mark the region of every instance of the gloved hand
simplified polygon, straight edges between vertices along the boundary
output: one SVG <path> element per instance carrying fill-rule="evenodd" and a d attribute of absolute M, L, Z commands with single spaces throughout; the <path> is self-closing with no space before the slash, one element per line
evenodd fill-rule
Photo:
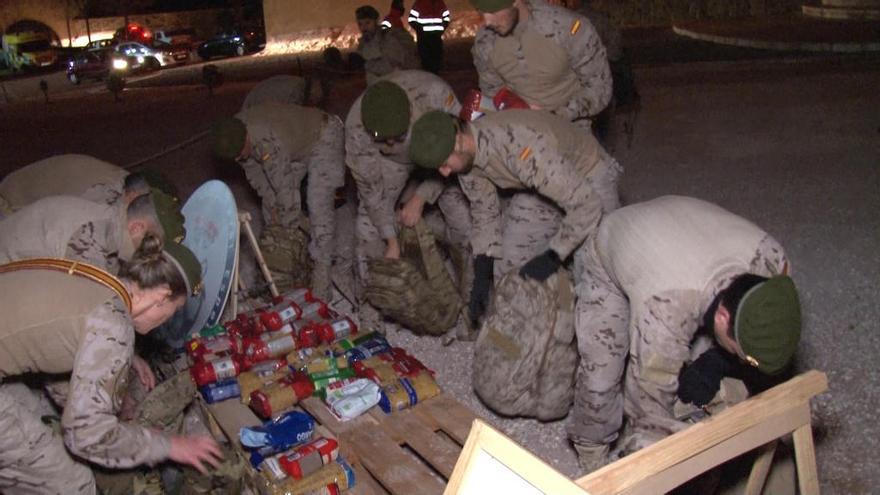
<path fill-rule="evenodd" d="M 493 284 L 494 279 L 493 275 L 494 263 L 494 258 L 486 255 L 477 255 L 474 259 L 474 276 L 469 305 L 469 312 L 473 326 L 477 327 L 481 318 L 488 307 L 490 290 Z"/>
<path fill-rule="evenodd" d="M 540 282 L 544 281 L 557 271 L 562 263 L 556 252 L 551 249 L 540 255 L 535 257 L 520 268 L 519 274 L 524 278 L 531 278 Z"/>
<path fill-rule="evenodd" d="M 710 403 L 720 388 L 721 381 L 727 374 L 729 365 L 727 360 L 719 349 L 710 349 L 702 354 L 689 366 L 685 367 L 679 378 L 678 395 L 683 402 L 688 403 L 701 407 Z"/>

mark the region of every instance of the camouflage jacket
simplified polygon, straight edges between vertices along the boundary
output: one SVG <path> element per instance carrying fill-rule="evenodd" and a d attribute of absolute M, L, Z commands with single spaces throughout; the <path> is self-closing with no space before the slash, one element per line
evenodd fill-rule
<path fill-rule="evenodd" d="M 135 333 L 129 311 L 118 294 L 101 284 L 85 278 L 47 270 L 22 270 L 0 274 L 0 291 L 5 295 L 0 302 L 0 309 L 8 323 L 0 328 L 0 378 L 27 373 L 48 373 L 69 376 L 70 386 L 62 417 L 62 430 L 65 444 L 72 454 L 105 467 L 124 468 L 156 463 L 167 458 L 171 440 L 156 431 L 119 421 L 117 417 L 126 388 L 133 353 Z"/>
<path fill-rule="evenodd" d="M 0 222 L 0 263 L 33 257 L 59 257 L 89 263 L 114 274 L 119 272 L 119 260 L 129 260 L 135 251 L 129 232 L 125 206 L 121 200 L 112 205 L 102 205 L 76 197 L 56 196 L 43 199 L 29 205 Z"/>
<path fill-rule="evenodd" d="M 478 30 L 472 51 L 474 61 L 479 77 L 479 85 L 484 94 L 491 97 L 505 86 L 529 103 L 562 116 L 571 121 L 595 116 L 607 106 L 612 96 L 612 79 L 605 49 L 594 27 L 587 18 L 563 8 L 538 1 L 527 3 L 531 18 L 521 20 L 510 34 L 502 37 L 484 26 Z"/>
<path fill-rule="evenodd" d="M 266 103 L 277 103 L 302 105 L 305 98 L 306 86 L 306 82 L 303 77 L 290 75 L 277 75 L 268 78 L 255 85 L 246 96 L 242 106 L 242 110 L 247 110 L 253 107 Z"/>
<path fill-rule="evenodd" d="M 409 157 L 409 134 L 403 142 L 391 147 L 376 142 L 364 128 L 361 116 L 361 96 L 353 104 L 345 121 L 346 162 L 357 184 L 359 197 L 364 204 L 372 222 L 385 240 L 397 236 L 394 212 L 395 204 L 384 199 L 383 171 L 391 167 L 412 171 L 414 166 Z M 432 110 L 441 110 L 457 115 L 460 110 L 460 105 L 451 87 L 441 78 L 431 73 L 420 71 L 399 71 L 384 78 L 401 86 L 407 94 L 411 103 L 410 127 L 423 114 Z M 424 181 L 415 192 L 429 203 L 435 203 L 443 189 L 443 180 L 438 176 Z"/>
<path fill-rule="evenodd" d="M 275 212 L 269 220 L 276 222 L 292 222 L 300 216 L 299 194 L 288 194 L 290 188 L 299 188 L 300 184 L 294 182 L 294 177 L 304 177 L 307 172 L 307 164 L 301 161 L 313 151 L 329 116 L 320 109 L 291 104 L 268 102 L 242 111 L 236 116 L 246 124 L 252 149 L 249 159 L 239 161 L 249 182 L 262 199 L 264 212 Z"/>
<path fill-rule="evenodd" d="M 390 29 L 377 31 L 374 36 L 369 39 L 361 38 L 356 52 L 363 57 L 365 66 L 367 85 L 372 84 L 384 76 L 398 70 L 408 70 L 417 69 L 420 65 L 417 55 L 415 43 L 409 33 L 403 29 Z"/>
<path fill-rule="evenodd" d="M 112 204 L 121 199 L 123 192 L 124 180 L 129 173 L 125 169 L 90 156 L 74 154 L 65 154 L 50 157 L 30 164 L 7 175 L 0 184 L 0 195 L 13 212 L 42 198 L 62 195 L 75 196 L 102 204 Z"/>
<path fill-rule="evenodd" d="M 788 264 L 784 250 L 777 241 L 756 225 L 715 205 L 698 199 L 678 196 L 666 196 L 625 207 L 606 214 L 595 235 L 597 256 L 608 275 L 630 302 L 630 330 L 638 329 L 638 336 L 631 335 L 630 339 L 644 339 L 644 343 L 633 343 L 633 349 L 642 348 L 641 352 L 632 351 L 630 367 L 644 389 L 650 389 L 653 400 L 661 404 L 671 417 L 681 367 L 690 357 L 690 345 L 705 313 L 717 294 L 739 274 L 750 273 L 768 277 L 787 272 Z"/>
<path fill-rule="evenodd" d="M 473 224 L 472 245 L 474 254 L 485 254 L 495 257 L 501 256 L 501 207 L 497 189 L 531 189 L 555 202 L 566 213 L 561 227 L 548 245 L 563 259 L 567 258 L 595 228 L 601 215 L 600 200 L 586 179 L 602 157 L 599 143 L 590 135 L 585 135 L 581 129 L 561 118 L 545 112 L 529 110 L 509 110 L 491 113 L 470 125 L 477 147 L 473 166 L 469 172 L 459 176 L 462 188 L 470 201 Z"/>

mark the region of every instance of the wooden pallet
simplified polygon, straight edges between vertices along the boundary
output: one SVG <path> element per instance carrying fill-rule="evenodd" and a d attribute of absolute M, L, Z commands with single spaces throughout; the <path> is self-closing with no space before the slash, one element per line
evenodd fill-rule
<path fill-rule="evenodd" d="M 441 394 L 410 409 L 387 415 L 377 408 L 351 421 L 341 422 L 334 417 L 320 399 L 310 398 L 300 403 L 300 407 L 316 419 L 318 434 L 338 439 L 341 452 L 351 464 L 356 474 L 356 486 L 349 492 L 353 495 L 383 495 L 442 494 L 464 444 L 476 414 L 446 394 Z M 207 410 L 215 423 L 215 429 L 224 433 L 233 445 L 239 445 L 238 432 L 241 427 L 257 425 L 261 423 L 252 411 L 238 401 L 230 400 L 207 406 Z"/>

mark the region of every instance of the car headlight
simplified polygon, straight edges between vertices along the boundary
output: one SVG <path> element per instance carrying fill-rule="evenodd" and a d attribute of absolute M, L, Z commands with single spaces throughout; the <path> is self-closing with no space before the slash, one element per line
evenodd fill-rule
<path fill-rule="evenodd" d="M 123 59 L 118 59 L 118 58 L 113 60 L 112 64 L 114 69 L 119 70 L 124 70 L 124 69 L 128 68 L 128 64 L 127 60 Z"/>

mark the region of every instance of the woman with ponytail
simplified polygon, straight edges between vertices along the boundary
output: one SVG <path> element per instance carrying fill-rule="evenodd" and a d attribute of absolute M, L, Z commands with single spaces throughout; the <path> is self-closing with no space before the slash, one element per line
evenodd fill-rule
<path fill-rule="evenodd" d="M 209 437 L 168 436 L 159 431 L 120 421 L 117 416 L 125 392 L 133 355 L 135 333 L 146 334 L 165 321 L 201 288 L 201 269 L 197 259 L 187 248 L 171 242 L 163 247 L 158 237 L 148 233 L 131 260 L 122 265 L 118 278 L 93 266 L 55 258 L 28 259 L 0 265 L 0 310 L 5 318 L 0 330 L 0 492 L 10 495 L 22 493 L 96 493 L 95 479 L 86 461 L 111 469 L 124 469 L 171 460 L 206 472 L 205 463 L 217 466 L 221 455 L 218 445 Z M 53 434 L 51 428 L 41 422 L 40 416 L 5 391 L 6 384 L 28 375 L 67 375 L 70 381 L 61 422 L 62 437 Z"/>

